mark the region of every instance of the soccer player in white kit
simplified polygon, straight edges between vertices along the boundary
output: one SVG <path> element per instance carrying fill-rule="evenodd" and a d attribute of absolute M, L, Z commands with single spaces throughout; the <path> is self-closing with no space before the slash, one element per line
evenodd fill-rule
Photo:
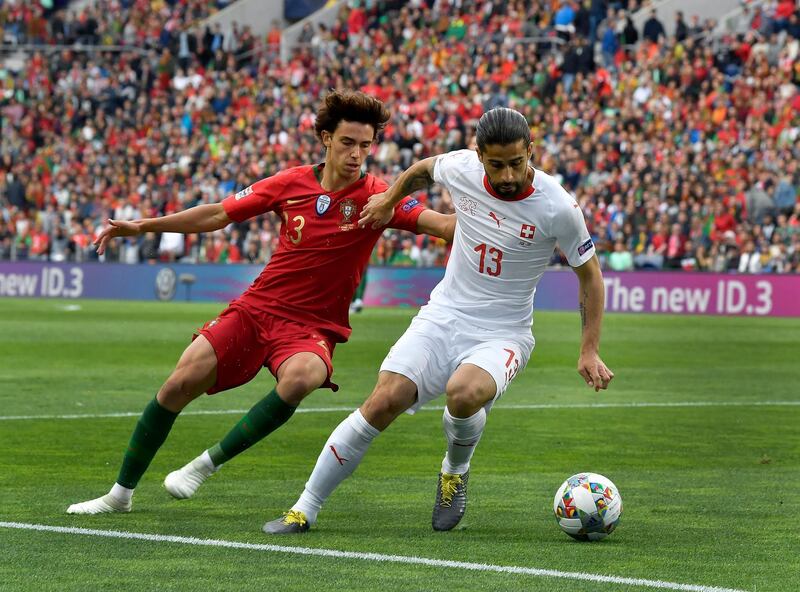
<path fill-rule="evenodd" d="M 405 171 L 385 193 L 374 196 L 361 213 L 360 224 L 385 225 L 401 198 L 434 182 L 448 188 L 458 216 L 455 238 L 444 278 L 382 363 L 376 387 L 364 404 L 340 424 L 329 437 L 300 498 L 284 516 L 264 525 L 264 531 L 273 534 L 304 533 L 316 520 L 319 509 L 338 484 L 355 470 L 373 439 L 404 411 L 412 412 L 445 392 L 446 406 L 442 419 L 448 446 L 440 474 L 432 520 L 434 530 L 451 530 L 464 516 L 470 460 L 483 431 L 489 410 L 529 359 L 533 349 L 532 312 L 535 289 L 558 243 L 578 277 L 582 333 L 578 370 L 589 386 L 605 390 L 614 375 L 598 356 L 604 298 L 602 274 L 582 212 L 575 200 L 553 177 L 528 165 L 533 149 L 527 120 L 517 111 L 500 107 L 484 114 L 477 125 L 477 150 L 461 150 L 421 160 Z"/>

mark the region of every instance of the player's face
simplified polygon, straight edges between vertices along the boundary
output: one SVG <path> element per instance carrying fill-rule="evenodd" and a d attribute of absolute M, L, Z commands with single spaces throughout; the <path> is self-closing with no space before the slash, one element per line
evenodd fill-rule
<path fill-rule="evenodd" d="M 359 176 L 363 164 L 367 157 L 374 139 L 375 131 L 372 125 L 342 120 L 338 125 L 333 134 L 323 131 L 323 143 L 327 149 L 326 158 L 326 166 L 331 166 L 340 177 L 346 178 Z"/>
<path fill-rule="evenodd" d="M 522 192 L 530 182 L 528 163 L 533 149 L 533 144 L 521 140 L 512 144 L 488 144 L 483 152 L 478 148 L 478 154 L 490 184 L 495 191 L 501 196 L 510 198 L 516 196 Z"/>

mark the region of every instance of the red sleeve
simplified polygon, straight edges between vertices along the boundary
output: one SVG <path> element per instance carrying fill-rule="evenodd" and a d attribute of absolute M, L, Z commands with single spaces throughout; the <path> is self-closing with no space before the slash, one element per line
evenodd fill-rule
<path fill-rule="evenodd" d="M 388 225 L 390 227 L 417 233 L 417 222 L 420 215 L 425 209 L 416 198 L 406 197 L 395 206 L 395 213 Z"/>
<path fill-rule="evenodd" d="M 226 214 L 234 221 L 241 222 L 247 219 L 276 209 L 284 189 L 293 176 L 290 170 L 280 172 L 273 176 L 260 180 L 241 191 L 224 199 L 222 203 Z"/>
<path fill-rule="evenodd" d="M 388 227 L 407 231 L 417 233 L 417 222 L 420 215 L 425 208 L 421 204 L 416 198 L 405 197 L 395 206 L 394 215 L 387 225 Z M 382 179 L 376 177 L 372 177 L 369 181 L 369 190 L 370 195 L 383 192 L 390 186 Z"/>

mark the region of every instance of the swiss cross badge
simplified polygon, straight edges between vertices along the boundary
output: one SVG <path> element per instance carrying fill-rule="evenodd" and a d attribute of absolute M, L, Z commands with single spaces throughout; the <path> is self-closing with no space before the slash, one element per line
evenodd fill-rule
<path fill-rule="evenodd" d="M 532 239 L 534 236 L 536 228 L 534 225 L 526 224 L 521 225 L 520 237 L 526 239 Z"/>
<path fill-rule="evenodd" d="M 340 205 L 340 211 L 342 215 L 342 218 L 340 222 L 340 228 L 343 230 L 350 230 L 356 227 L 352 219 L 357 210 L 356 202 L 352 199 L 344 199 Z"/>

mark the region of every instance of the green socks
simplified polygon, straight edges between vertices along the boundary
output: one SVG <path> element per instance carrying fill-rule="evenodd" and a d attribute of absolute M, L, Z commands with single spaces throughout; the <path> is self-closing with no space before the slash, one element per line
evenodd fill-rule
<path fill-rule="evenodd" d="M 178 414 L 163 408 L 154 397 L 147 406 L 140 418 L 132 435 L 116 482 L 123 487 L 134 489 L 159 449 L 166 439 Z M 285 423 L 292 415 L 296 408 L 286 404 L 273 389 L 267 396 L 256 404 L 219 443 L 209 449 L 209 454 L 214 464 L 218 466 L 229 460 L 259 441 Z"/>
<path fill-rule="evenodd" d="M 360 282 L 354 294 L 353 300 L 358 300 L 363 299 L 367 283 L 367 271 L 365 270 Z"/>
<path fill-rule="evenodd" d="M 250 447 L 284 424 L 292 415 L 296 408 L 285 403 L 278 395 L 274 388 L 267 396 L 253 406 L 250 410 L 223 439 L 208 450 L 211 459 L 215 466 L 219 466 Z"/>
<path fill-rule="evenodd" d="M 123 462 L 117 479 L 117 483 L 129 489 L 134 489 L 159 449 L 166 439 L 178 414 L 163 408 L 154 397 L 147 406 L 138 421 L 124 456 Z"/>

